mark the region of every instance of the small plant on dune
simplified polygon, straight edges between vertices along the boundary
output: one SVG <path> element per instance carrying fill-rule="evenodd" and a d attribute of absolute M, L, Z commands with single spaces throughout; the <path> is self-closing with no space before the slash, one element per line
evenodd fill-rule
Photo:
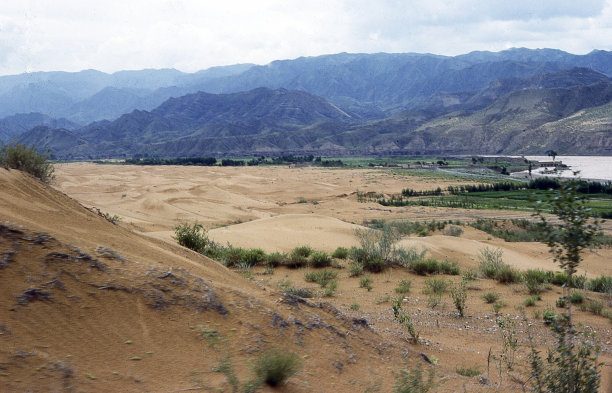
<path fill-rule="evenodd" d="M 266 255 L 265 262 L 268 267 L 273 267 L 271 268 L 277 267 L 281 265 L 287 261 L 288 257 L 285 253 L 275 252 Z"/>
<path fill-rule="evenodd" d="M 499 314 L 499 313 L 503 307 L 505 307 L 507 304 L 503 301 L 497 301 L 492 304 L 492 307 L 495 314 Z"/>
<path fill-rule="evenodd" d="M 495 279 L 499 271 L 506 265 L 502 258 L 503 252 L 500 248 L 492 249 L 488 247 L 483 247 L 485 248 L 481 249 L 478 257 L 479 259 L 479 270 L 483 277 Z"/>
<path fill-rule="evenodd" d="M 536 305 L 537 301 L 541 300 L 540 299 L 539 295 L 534 295 L 525 299 L 524 303 L 522 304 L 526 307 L 532 307 Z"/>
<path fill-rule="evenodd" d="M 343 260 L 347 258 L 349 253 L 348 249 L 344 247 L 339 247 L 332 253 L 332 257 L 334 258 L 341 259 Z"/>
<path fill-rule="evenodd" d="M 360 248 L 352 251 L 351 258 L 362 263 L 365 270 L 372 272 L 379 272 L 385 269 L 392 260 L 392 256 L 395 249 L 395 243 L 400 239 L 401 235 L 388 225 L 384 225 L 381 229 L 356 229 L 355 234 L 360 244 Z"/>
<path fill-rule="evenodd" d="M 54 167 L 48 160 L 48 156 L 39 152 L 34 146 L 29 148 L 25 145 L 21 144 L 10 144 L 0 148 L 0 166 L 11 169 L 15 169 L 26 172 L 32 175 L 45 183 L 51 182 L 54 178 Z"/>
<path fill-rule="evenodd" d="M 360 305 L 357 303 L 353 303 L 350 305 L 350 309 L 354 311 L 358 311 L 360 309 Z"/>
<path fill-rule="evenodd" d="M 322 270 L 306 272 L 304 276 L 306 282 L 313 282 L 318 284 L 322 287 L 326 287 L 328 283 L 335 279 L 337 276 L 337 272 L 327 269 Z"/>
<path fill-rule="evenodd" d="M 288 379 L 297 373 L 301 367 L 301 362 L 298 356 L 294 353 L 278 349 L 279 348 L 272 348 L 256 358 L 253 363 L 253 370 L 258 379 L 264 383 L 273 387 L 281 385 Z"/>
<path fill-rule="evenodd" d="M 412 342 L 415 344 L 419 344 L 419 334 L 411 320 L 410 316 L 402 307 L 402 298 L 397 298 L 392 301 L 392 309 L 396 320 L 402 327 L 406 329 L 411 337 Z"/>
<path fill-rule="evenodd" d="M 323 267 L 327 267 L 331 265 L 332 261 L 331 257 L 326 252 L 320 251 L 314 251 L 310 256 L 309 265 L 316 268 Z"/>
<path fill-rule="evenodd" d="M 425 376 L 421 365 L 419 365 L 414 370 L 402 370 L 397 374 L 395 376 L 394 393 L 426 393 L 435 388 L 436 387 L 435 378 L 435 371 L 433 367 L 430 370 L 429 374 Z"/>
<path fill-rule="evenodd" d="M 409 280 L 401 280 L 398 285 L 395 289 L 395 292 L 402 295 L 405 295 L 409 293 L 411 288 L 412 281 L 408 279 Z"/>
<path fill-rule="evenodd" d="M 494 303 L 499 300 L 500 295 L 497 293 L 489 292 L 482 296 L 483 300 L 487 303 L 490 304 Z"/>
<path fill-rule="evenodd" d="M 462 367 L 456 369 L 456 373 L 462 376 L 468 377 L 472 377 L 477 376 L 481 374 L 480 370 L 476 367 Z"/>
<path fill-rule="evenodd" d="M 108 213 L 103 213 L 102 216 L 104 218 L 111 223 L 115 225 L 116 225 L 121 221 L 121 217 L 117 215 L 111 215 Z"/>
<path fill-rule="evenodd" d="M 252 267 L 264 262 L 266 260 L 266 256 L 265 252 L 261 249 L 257 248 L 253 248 L 245 251 L 243 255 L 242 260 L 247 266 Z"/>
<path fill-rule="evenodd" d="M 451 225 L 443 231 L 443 235 L 448 236 L 460 237 L 463 233 L 464 232 L 462 228 L 458 226 L 452 225 Z"/>
<path fill-rule="evenodd" d="M 352 277 L 357 277 L 362 275 L 364 271 L 363 264 L 357 261 L 351 261 L 349 264 L 349 276 Z"/>
<path fill-rule="evenodd" d="M 465 282 L 461 281 L 460 283 L 452 287 L 450 291 L 450 295 L 454 305 L 461 317 L 464 317 L 466 307 L 467 295 L 467 288 Z"/>
<path fill-rule="evenodd" d="M 180 224 L 175 227 L 175 236 L 173 237 L 180 245 L 200 253 L 203 252 L 208 244 L 208 239 L 206 234 L 206 230 L 204 230 L 203 226 L 196 221 L 191 225 L 186 223 Z"/>
<path fill-rule="evenodd" d="M 288 259 L 287 259 L 286 263 L 289 268 L 300 268 L 306 266 L 308 263 L 308 255 L 310 255 L 311 250 L 310 248 L 298 247 L 293 250 L 290 254 Z"/>
<path fill-rule="evenodd" d="M 369 291 L 371 291 L 373 287 L 372 286 L 372 282 L 373 282 L 372 278 L 368 275 L 366 275 L 360 278 L 359 287 L 367 289 Z"/>
<path fill-rule="evenodd" d="M 331 297 L 335 296 L 338 285 L 338 280 L 333 280 L 329 282 L 327 286 L 322 289 L 321 296 L 324 297 Z"/>

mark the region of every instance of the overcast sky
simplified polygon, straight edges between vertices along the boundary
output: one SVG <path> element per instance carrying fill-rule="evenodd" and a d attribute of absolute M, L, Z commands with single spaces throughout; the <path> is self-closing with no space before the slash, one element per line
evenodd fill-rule
<path fill-rule="evenodd" d="M 513 47 L 556 48 L 577 54 L 585 54 L 594 49 L 612 50 L 612 0 L 403 0 L 222 0 L 0 0 L 0 75 L 37 71 L 96 69 L 109 72 L 125 69 L 172 68 L 190 72 L 214 66 L 241 63 L 266 64 L 273 60 L 342 52 L 413 52 L 455 55 L 477 50 L 497 51 Z"/>

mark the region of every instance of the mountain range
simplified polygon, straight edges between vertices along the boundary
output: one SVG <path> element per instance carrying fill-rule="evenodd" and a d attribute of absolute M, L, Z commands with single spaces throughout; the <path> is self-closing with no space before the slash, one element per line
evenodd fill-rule
<path fill-rule="evenodd" d="M 563 154 L 612 154 L 612 52 L 596 51 L 581 56 L 550 49 L 537 50 L 513 49 L 497 53 L 478 52 L 452 57 L 423 54 L 341 54 L 277 61 L 261 66 L 247 64 L 215 68 L 190 74 L 174 70 L 126 71 L 110 74 L 90 70 L 77 73 L 39 73 L 0 77 L 0 115 L 9 115 L 0 121 L 0 140 L 31 144 L 50 149 L 56 157 L 67 159 L 143 156 L 239 155 L 292 153 L 349 154 L 507 154 L 540 153 L 553 149 Z"/>

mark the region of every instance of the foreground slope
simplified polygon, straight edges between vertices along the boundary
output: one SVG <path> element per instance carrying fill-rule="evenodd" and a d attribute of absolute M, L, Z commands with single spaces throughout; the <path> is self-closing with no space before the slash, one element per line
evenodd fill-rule
<path fill-rule="evenodd" d="M 278 346 L 298 353 L 304 362 L 304 370 L 288 382 L 287 391 L 353 391 L 355 384 L 366 387 L 371 380 L 381 380 L 386 391 L 391 380 L 390 370 L 403 365 L 402 351 L 410 364 L 417 361 L 414 355 L 384 342 L 363 320 L 347 318 L 330 305 L 300 301 L 244 279 L 216 263 L 175 245 L 147 238 L 112 224 L 68 197 L 19 172 L 1 169 L 0 174 L 0 282 L 0 391 L 151 391 L 162 392 L 204 389 L 231 388 L 228 379 L 211 369 L 229 354 L 241 382 L 249 377 L 247 362 L 267 348 Z"/>

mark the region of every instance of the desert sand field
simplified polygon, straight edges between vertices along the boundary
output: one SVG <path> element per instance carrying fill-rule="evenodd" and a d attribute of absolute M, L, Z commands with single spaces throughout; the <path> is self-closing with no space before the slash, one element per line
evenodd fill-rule
<path fill-rule="evenodd" d="M 528 295 L 524 287 L 479 278 L 469 286 L 466 317 L 459 318 L 447 294 L 437 308 L 431 310 L 422 291 L 426 278 L 395 268 L 372 275 L 371 291 L 361 287 L 359 277 L 349 277 L 346 261 L 338 261 L 339 284 L 335 296 L 311 299 L 299 304 L 283 296 L 278 284 L 290 280 L 295 287 L 317 289 L 318 285 L 304 281 L 305 269 L 275 268 L 272 275 L 258 267 L 249 272 L 234 271 L 176 244 L 172 238 L 175 226 L 186 221 L 203 223 L 211 239 L 222 244 L 285 252 L 302 245 L 329 252 L 340 246 L 358 245 L 354 230 L 369 220 L 470 220 L 477 217 L 530 218 L 529 213 L 412 207 L 389 207 L 357 201 L 356 191 L 396 193 L 407 187 L 421 191 L 465 182 L 444 178 L 416 177 L 390 170 L 265 167 L 148 167 L 78 163 L 56 165 L 56 178 L 52 189 L 14 171 L 0 171 L 0 219 L 4 224 L 0 239 L 7 266 L 1 270 L 3 307 L 0 314 L 0 391 L 147 391 L 152 392 L 233 391 L 228 376 L 211 370 L 229 353 L 241 382 L 249 376 L 249 362 L 265 348 L 276 345 L 300 353 L 304 368 L 283 387 L 269 391 L 304 392 L 391 392 L 396 372 L 419 364 L 426 368 L 425 357 L 435 363 L 439 392 L 475 392 L 522 391 L 527 363 L 526 331 L 528 325 L 540 347 L 553 344 L 549 331 L 535 315 L 554 305 L 562 290 L 558 286 L 544 292 L 536 306 L 527 308 L 524 321 L 518 308 Z M 536 243 L 509 243 L 467 226 L 459 238 L 437 232 L 425 237 L 406 236 L 398 244 L 427 250 L 428 257 L 457 262 L 462 270 L 476 267 L 483 247 L 502 248 L 505 261 L 519 269 L 557 270 L 546 246 Z M 489 355 L 500 356 L 502 343 L 491 306 L 481 299 L 486 292 L 497 292 L 505 303 L 500 314 L 513 320 L 521 337 L 515 372 L 500 373 Z M 576 310 L 576 319 L 587 325 L 601 347 L 603 392 L 612 392 L 612 326 L 606 318 Z M 421 336 L 421 344 L 411 344 L 393 317 L 390 300 L 399 281 L 410 279 L 413 286 L 403 302 Z M 581 272 L 590 277 L 612 274 L 612 249 L 587 250 Z M 122 218 L 116 226 L 80 205 Z M 481 376 L 467 377 L 456 374 L 458 368 L 475 368 Z M 603 294 L 589 293 L 589 297 L 610 303 L 610 299 Z M 456 283 L 461 277 L 445 276 Z M 44 292 L 27 292 L 34 287 Z"/>

